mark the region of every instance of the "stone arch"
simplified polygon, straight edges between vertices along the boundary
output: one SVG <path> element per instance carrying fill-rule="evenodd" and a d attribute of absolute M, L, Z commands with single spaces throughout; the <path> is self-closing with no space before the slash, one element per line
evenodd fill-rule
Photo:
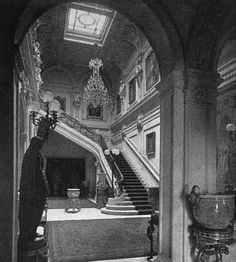
<path fill-rule="evenodd" d="M 234 23 L 235 18 L 235 14 L 232 14 L 227 22 L 222 25 L 222 29 L 219 33 L 215 50 L 215 54 L 213 64 L 214 71 L 216 71 L 218 67 L 218 65 L 222 51 L 229 40 L 230 41 L 236 40 L 236 34 L 235 21 Z"/>
<path fill-rule="evenodd" d="M 88 2 L 102 4 L 116 10 L 131 20 L 138 27 L 148 40 L 154 51 L 157 57 L 162 77 L 169 74 L 173 69 L 184 69 L 184 65 L 183 52 L 181 42 L 175 29 L 167 14 L 160 5 L 158 8 L 158 14 L 154 14 L 152 10 L 141 0 L 118 1 L 112 0 L 104 0 L 100 1 L 92 0 L 88 0 Z M 15 32 L 15 43 L 19 44 L 29 28 L 37 18 L 50 8 L 61 3 L 72 2 L 68 0 L 52 1 L 46 0 L 39 4 L 37 0 L 32 0 L 26 7 L 21 16 Z M 81 0 L 77 0 L 78 3 Z"/>
<path fill-rule="evenodd" d="M 222 48 L 225 42 L 234 31 L 235 33 L 235 10 L 231 8 L 231 5 L 226 5 L 222 2 L 216 5 L 214 1 L 207 1 L 199 5 L 191 26 L 186 43 L 186 64 L 188 67 L 211 72 L 216 72 L 217 68 L 217 62 Z"/>

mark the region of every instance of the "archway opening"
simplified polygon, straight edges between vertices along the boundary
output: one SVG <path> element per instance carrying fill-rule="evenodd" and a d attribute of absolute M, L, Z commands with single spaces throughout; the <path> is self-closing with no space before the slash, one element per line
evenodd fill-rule
<path fill-rule="evenodd" d="M 105 67 L 106 71 L 104 77 L 111 85 L 116 96 L 120 87 L 118 80 L 122 80 L 127 83 L 129 87 L 127 97 L 126 107 L 126 112 L 130 114 L 135 106 L 135 101 L 149 93 L 155 92 L 159 81 L 174 69 L 178 62 L 178 58 L 174 57 L 172 50 L 174 43 L 170 43 L 167 33 L 155 16 L 143 3 L 139 7 L 135 1 L 131 5 L 135 6 L 137 13 L 132 12 L 132 6 L 127 7 L 118 3 L 115 9 L 128 17 L 133 21 L 129 24 L 122 24 L 123 34 L 120 35 L 122 43 L 119 47 L 113 45 L 115 50 L 113 54 L 115 59 L 106 56 L 110 52 L 109 48 L 102 53 L 103 60 L 106 60 Z M 71 107 L 70 97 L 74 95 L 73 90 L 78 87 L 75 80 L 86 74 L 89 75 L 86 71 L 88 68 L 81 70 L 81 75 L 78 74 L 72 78 L 72 82 L 70 76 L 72 70 L 68 67 L 61 70 L 63 60 L 66 56 L 66 51 L 63 57 L 63 49 L 67 47 L 56 38 L 54 39 L 47 39 L 53 36 L 51 29 L 54 30 L 53 23 L 47 21 L 46 23 L 42 23 L 37 29 L 41 36 L 41 40 L 46 42 L 40 45 L 44 47 L 42 55 L 42 60 L 46 65 L 42 65 L 42 79 L 45 80 L 44 88 L 57 92 L 57 95 L 64 102 L 67 113 L 77 115 L 81 120 L 87 118 L 92 117 L 94 121 L 91 127 L 103 133 L 104 127 L 97 124 L 102 121 L 107 122 L 110 120 L 108 115 L 94 115 L 87 110 L 83 110 L 79 113 Z M 140 53 L 145 60 L 143 71 L 144 74 L 147 74 L 146 70 L 150 64 L 150 69 L 152 68 L 152 62 L 148 63 L 148 58 L 152 61 L 151 48 L 156 56 L 161 77 L 154 76 L 152 80 L 153 72 L 150 70 L 150 82 L 145 84 L 145 94 L 140 91 L 136 83 L 136 89 L 137 93 L 133 96 L 130 87 L 132 84 L 132 78 L 127 77 L 124 73 L 128 63 L 123 61 L 127 57 L 127 50 L 133 50 Z M 144 135 L 145 140 L 141 146 L 141 150 L 145 150 L 147 157 L 151 161 L 158 153 L 154 154 L 153 148 L 159 148 L 159 141 L 157 136 L 152 134 L 156 132 L 160 134 L 160 130 L 152 130 L 150 127 Z M 33 16 L 29 15 L 30 4 L 25 11 L 16 34 L 16 42 L 21 39 L 23 34 L 29 26 L 31 21 L 36 17 L 36 12 L 30 12 Z M 145 54 L 142 49 L 142 42 L 140 47 L 139 39 L 139 28 L 150 42 Z M 113 125 L 113 131 L 118 133 L 117 131 L 127 124 L 132 123 L 137 116 L 133 115 L 125 121 L 120 121 L 119 125 Z M 139 107 L 135 112 L 142 118 L 147 112 Z M 57 44 L 57 49 L 52 50 L 46 45 L 51 41 Z M 139 138 L 130 133 L 130 137 L 134 143 L 138 142 Z M 140 14 L 145 12 L 151 15 L 140 19 Z M 105 1 L 108 7 L 113 6 L 112 1 Z M 154 98 L 153 105 L 157 107 L 159 102 Z M 63 10 L 66 5 L 56 6 L 56 8 Z M 47 15 L 54 10 L 52 9 L 43 15 L 47 20 Z M 33 94 L 37 99 L 37 88 Z M 66 61 L 68 65 L 73 55 Z M 53 73 L 56 77 L 57 81 L 53 81 Z M 122 50 L 126 49 L 126 53 L 122 54 Z M 153 147 L 153 141 L 158 144 Z M 152 25 L 152 28 L 148 27 L 147 24 Z M 178 40 L 175 44 L 179 47 Z M 47 3 L 43 8 L 47 9 Z M 120 55 L 124 57 L 122 62 Z M 124 19 L 119 18 L 122 23 Z M 153 34 L 154 30 L 158 34 Z M 65 41 L 62 37 L 59 39 Z M 58 76 L 62 77 L 60 78 L 58 82 Z M 149 146 L 146 145 L 149 140 Z M 58 34 L 61 33 L 59 28 Z M 91 49 L 89 53 L 91 57 Z M 136 68 L 134 66 L 131 71 Z M 151 152 L 148 148 L 152 148 Z M 74 57 L 75 60 L 79 58 Z M 86 66 L 89 65 L 87 61 Z M 29 121 L 25 115 L 26 120 Z M 49 14 L 49 20 L 51 18 Z M 83 105 L 78 105 L 82 107 Z"/>

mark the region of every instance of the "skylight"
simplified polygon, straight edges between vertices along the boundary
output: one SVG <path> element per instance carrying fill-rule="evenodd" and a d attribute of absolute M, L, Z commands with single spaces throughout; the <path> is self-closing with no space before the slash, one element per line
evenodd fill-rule
<path fill-rule="evenodd" d="M 64 35 L 64 39 L 93 45 L 95 43 L 101 46 L 103 45 L 112 23 L 115 15 L 115 11 L 107 9 L 107 8 L 96 5 L 90 5 L 82 3 L 73 3 L 68 6 L 66 22 L 65 30 Z"/>

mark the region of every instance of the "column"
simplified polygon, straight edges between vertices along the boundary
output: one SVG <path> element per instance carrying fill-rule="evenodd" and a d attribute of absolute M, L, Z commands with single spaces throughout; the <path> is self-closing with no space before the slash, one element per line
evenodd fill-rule
<path fill-rule="evenodd" d="M 159 238 L 160 246 L 159 251 L 160 253 L 158 261 L 174 261 L 183 262 L 183 248 L 181 243 L 183 238 L 183 230 L 184 226 L 183 222 L 184 208 L 184 204 L 182 200 L 182 194 L 184 182 L 184 169 L 183 165 L 184 161 L 184 91 L 184 76 L 182 71 L 172 71 L 166 78 L 162 80 L 160 92 L 160 231 Z"/>
<path fill-rule="evenodd" d="M 179 71 L 174 71 L 167 76 L 162 82 L 160 93 L 161 129 L 161 150 L 160 173 L 161 177 L 160 190 L 160 250 L 159 261 L 185 262 L 191 262 L 190 254 L 191 248 L 189 240 L 189 226 L 192 222 L 189 216 L 188 207 L 186 199 L 186 195 L 190 192 L 193 185 L 196 184 L 201 188 L 202 193 L 214 193 L 216 185 L 216 93 L 218 82 L 218 76 L 213 74 L 197 70 L 190 69 L 185 72 Z"/>
<path fill-rule="evenodd" d="M 185 77 L 185 119 L 184 170 L 184 188 L 185 186 L 184 195 L 189 194 L 194 184 L 200 186 L 201 193 L 216 193 L 216 112 L 216 103 L 217 89 L 220 79 L 218 75 L 209 72 L 193 69 L 187 69 Z M 184 254 L 183 261 L 191 261 L 190 254 L 191 247 L 189 237 L 189 225 L 193 224 L 188 212 L 190 208 L 186 204 L 184 219 L 184 238 L 183 242 L 184 250 Z"/>
<path fill-rule="evenodd" d="M 186 182 L 189 192 L 194 184 L 199 185 L 202 193 L 216 193 L 216 104 L 217 88 L 220 79 L 218 75 L 199 70 L 189 69 L 186 73 L 187 84 L 185 90 L 185 162 Z"/>

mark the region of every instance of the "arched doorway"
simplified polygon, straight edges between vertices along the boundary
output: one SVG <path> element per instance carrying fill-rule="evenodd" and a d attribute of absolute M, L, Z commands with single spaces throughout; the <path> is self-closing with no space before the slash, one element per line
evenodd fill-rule
<path fill-rule="evenodd" d="M 184 65 L 181 47 L 179 40 L 176 34 L 173 34 L 175 31 L 171 23 L 168 19 L 164 11 L 160 8 L 158 12 L 163 22 L 163 26 L 158 20 L 156 16 L 144 3 L 135 1 L 130 1 L 127 3 L 115 3 L 112 1 L 104 1 L 103 4 L 113 8 L 131 19 L 142 31 L 150 43 L 157 57 L 163 82 L 160 86 L 162 94 L 169 92 L 168 87 L 169 85 L 173 86 L 176 80 L 179 76 L 179 72 L 183 70 Z M 15 42 L 19 43 L 27 30 L 35 19 L 49 8 L 49 2 L 45 2 L 39 9 L 35 1 L 31 1 L 25 10 L 20 20 L 16 33 Z M 164 130 L 173 128 L 170 126 L 165 126 L 169 120 L 169 116 L 174 112 L 169 108 L 173 102 L 172 98 L 161 101 L 161 111 L 163 107 L 163 112 L 161 116 L 165 129 L 162 129 L 161 146 L 162 158 L 169 158 L 168 154 L 170 149 L 172 146 L 171 137 Z M 170 253 L 171 246 L 169 245 L 171 237 L 170 226 L 171 228 L 171 221 L 170 206 L 165 207 L 163 198 L 162 198 L 161 210 L 162 214 L 161 223 L 161 230 L 160 239 L 163 244 L 166 254 Z M 163 197 L 171 182 L 168 176 L 167 180 L 163 180 L 163 185 L 162 191 Z M 161 166 L 163 173 L 163 177 L 165 177 L 164 172 L 168 172 L 163 162 Z M 165 200 L 171 201 L 171 197 L 169 194 Z M 183 83 L 181 81 L 181 85 L 180 92 L 182 92 Z M 165 146 L 165 149 L 163 144 L 168 144 L 169 148 Z M 174 69 L 176 73 L 172 73 Z"/>

